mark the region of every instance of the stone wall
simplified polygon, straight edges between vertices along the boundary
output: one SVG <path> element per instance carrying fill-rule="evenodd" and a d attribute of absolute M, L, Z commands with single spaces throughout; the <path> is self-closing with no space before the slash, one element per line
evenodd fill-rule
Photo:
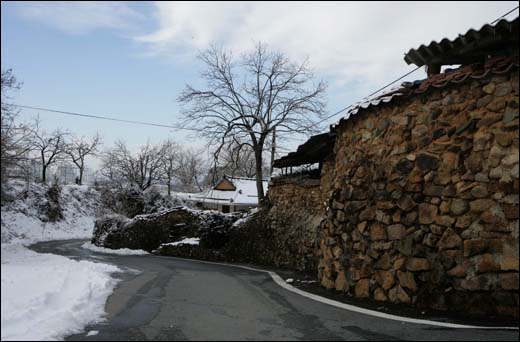
<path fill-rule="evenodd" d="M 273 179 L 269 186 L 268 196 L 270 207 L 263 216 L 262 229 L 269 231 L 273 251 L 272 264 L 278 267 L 290 268 L 305 271 L 317 272 L 317 259 L 316 252 L 319 240 L 319 226 L 326 216 L 325 205 L 328 195 L 322 188 L 320 179 L 314 179 L 304 176 L 286 176 Z M 327 166 L 324 166 L 324 170 L 333 163 L 329 162 Z"/>
<path fill-rule="evenodd" d="M 334 166 L 322 177 L 329 187 L 327 218 L 322 227 L 319 249 L 320 262 L 318 274 L 322 285 L 360 297 L 370 297 L 376 300 L 420 305 L 435 308 L 518 315 L 519 259 L 519 144 L 518 69 L 506 75 L 495 75 L 479 80 L 468 80 L 461 84 L 454 84 L 419 95 L 397 99 L 391 103 L 365 109 L 337 127 Z M 294 190 L 294 196 L 281 201 L 284 208 L 290 208 L 300 193 Z"/>

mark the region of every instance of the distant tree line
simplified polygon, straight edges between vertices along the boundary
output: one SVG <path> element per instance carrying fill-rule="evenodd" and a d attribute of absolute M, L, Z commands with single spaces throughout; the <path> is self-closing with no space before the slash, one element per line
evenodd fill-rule
<path fill-rule="evenodd" d="M 218 160 L 211 161 L 203 150 L 185 147 L 171 140 L 156 144 L 148 143 L 135 149 L 130 149 L 124 141 L 118 141 L 111 147 L 101 150 L 102 140 L 98 133 L 89 138 L 74 135 L 69 132 L 59 128 L 50 131 L 43 128 L 39 119 L 29 122 L 21 122 L 18 118 L 19 113 L 16 106 L 11 103 L 11 93 L 21 88 L 21 84 L 17 81 L 11 69 L 2 72 L 1 133 L 1 174 L 2 188 L 9 176 L 19 176 L 32 174 L 31 166 L 38 165 L 39 176 L 35 180 L 45 183 L 49 182 L 49 169 L 60 163 L 69 163 L 77 168 L 76 184 L 83 184 L 87 157 L 94 156 L 102 161 L 100 173 L 111 186 L 120 187 L 133 186 L 143 191 L 157 184 L 166 185 L 169 197 L 174 187 L 179 191 L 196 192 L 215 184 L 223 175 L 255 177 L 255 163 L 253 150 L 235 143 L 220 148 Z"/>

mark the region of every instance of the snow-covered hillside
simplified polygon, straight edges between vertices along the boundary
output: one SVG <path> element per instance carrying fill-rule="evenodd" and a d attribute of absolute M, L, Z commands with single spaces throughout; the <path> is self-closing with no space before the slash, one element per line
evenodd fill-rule
<path fill-rule="evenodd" d="M 105 302 L 117 283 L 110 275 L 119 268 L 109 265 L 85 261 L 77 261 L 53 254 L 40 254 L 27 249 L 26 245 L 40 241 L 91 237 L 100 196 L 96 191 L 85 186 L 68 185 L 62 187 L 61 192 L 55 192 L 56 196 L 49 196 L 49 187 L 45 185 L 12 181 L 6 188 L 6 201 L 1 210 L 1 340 L 59 340 L 69 334 L 81 332 L 87 324 L 103 319 Z M 57 222 L 51 221 L 60 218 Z"/>
<path fill-rule="evenodd" d="M 31 242 L 78 238 L 91 238 L 96 214 L 100 199 L 99 192 L 87 186 L 67 185 L 62 187 L 58 200 L 63 216 L 62 220 L 51 222 L 48 212 L 52 201 L 47 194 L 49 186 L 40 184 L 15 181 L 8 184 L 6 188 L 6 202 L 1 208 L 1 243 L 9 243 L 20 242 L 26 244 Z"/>

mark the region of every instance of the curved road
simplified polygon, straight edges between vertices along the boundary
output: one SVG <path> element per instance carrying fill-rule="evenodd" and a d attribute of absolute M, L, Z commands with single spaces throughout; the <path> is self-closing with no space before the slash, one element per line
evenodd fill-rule
<path fill-rule="evenodd" d="M 76 259 L 83 259 L 113 264 L 129 271 L 115 276 L 122 279 L 106 304 L 107 322 L 90 326 L 84 333 L 69 336 L 66 340 L 389 340 L 519 340 L 519 331 L 505 330 L 451 329 L 388 320 L 365 315 L 337 308 L 297 295 L 278 286 L 268 274 L 232 267 L 206 264 L 190 260 L 151 256 L 121 256 L 96 253 L 80 247 L 86 240 L 71 240 L 40 243 L 30 247 L 35 251 L 62 255 Z M 96 336 L 86 336 L 89 330 L 100 331 Z"/>

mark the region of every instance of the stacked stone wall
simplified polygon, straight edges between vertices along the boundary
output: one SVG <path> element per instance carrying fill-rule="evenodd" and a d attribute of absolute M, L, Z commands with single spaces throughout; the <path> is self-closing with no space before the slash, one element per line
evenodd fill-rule
<path fill-rule="evenodd" d="M 274 264 L 281 267 L 286 267 L 304 271 L 317 272 L 317 262 L 316 251 L 319 240 L 319 226 L 325 218 L 325 208 L 326 196 L 322 190 L 320 179 L 311 179 L 304 177 L 284 177 L 273 180 L 269 187 L 268 198 L 271 205 L 267 213 L 264 226 L 273 232 L 273 242 L 277 251 Z"/>
<path fill-rule="evenodd" d="M 518 315 L 519 259 L 519 148 L 518 69 L 506 75 L 496 75 L 452 85 L 364 110 L 338 126 L 333 165 L 325 170 L 322 177 L 322 193 L 327 203 L 326 218 L 320 232 L 318 275 L 322 285 L 360 297 L 369 297 L 379 301 L 413 304 L 435 308 Z M 294 190 L 294 197 L 278 195 L 270 188 L 271 197 L 284 208 L 308 208 L 297 204 L 297 195 L 305 196 Z"/>

